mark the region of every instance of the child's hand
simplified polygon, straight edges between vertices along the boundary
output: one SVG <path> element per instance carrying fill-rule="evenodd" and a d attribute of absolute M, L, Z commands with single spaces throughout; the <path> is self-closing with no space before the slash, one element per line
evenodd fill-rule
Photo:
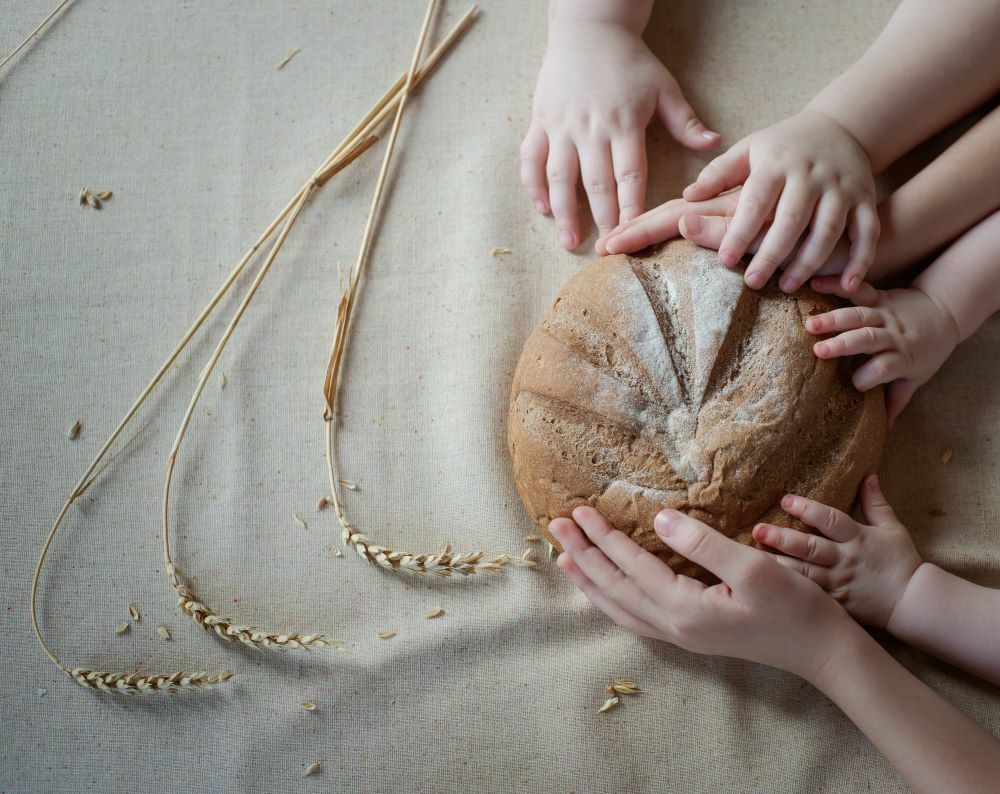
<path fill-rule="evenodd" d="M 601 255 L 635 252 L 659 242 L 676 237 L 683 227 L 678 228 L 682 218 L 690 218 L 694 214 L 729 216 L 735 211 L 740 191 L 734 191 L 709 200 L 698 202 L 689 202 L 682 198 L 674 199 L 659 206 L 630 221 L 622 223 L 609 233 L 599 238 L 594 249 Z"/>
<path fill-rule="evenodd" d="M 917 287 L 884 291 L 878 290 L 866 283 L 853 295 L 844 291 L 833 276 L 813 279 L 811 286 L 818 292 L 833 293 L 852 300 L 857 305 L 810 317 L 806 322 L 806 329 L 813 334 L 838 334 L 813 345 L 815 353 L 821 360 L 867 353 L 873 356 L 854 373 L 853 383 L 861 392 L 880 384 L 889 384 L 886 394 L 888 423 L 890 427 L 918 388 L 938 370 L 960 341 L 959 326 L 944 305 Z"/>
<path fill-rule="evenodd" d="M 709 149 L 719 145 L 720 135 L 705 129 L 684 97 L 675 79 L 645 45 L 640 35 L 617 23 L 552 19 L 548 44 L 535 91 L 532 123 L 521 145 L 521 180 L 539 212 L 554 214 L 561 244 L 568 250 L 580 244 L 576 190 L 578 174 L 582 179 L 599 233 L 604 235 L 621 222 L 637 217 L 644 209 L 647 169 L 644 130 L 657 112 L 674 138 L 693 149 Z"/>
<path fill-rule="evenodd" d="M 684 190 L 684 198 L 693 202 L 706 200 L 742 183 L 743 187 L 736 212 L 719 249 L 722 262 L 733 267 L 747 251 L 771 215 L 774 219 L 744 275 L 748 286 L 757 289 L 795 252 L 779 282 L 784 291 L 793 292 L 819 270 L 830 254 L 846 226 L 852 243 L 848 262 L 840 281 L 847 292 L 859 286 L 874 258 L 879 229 L 873 176 L 867 154 L 847 131 L 826 114 L 807 109 L 789 119 L 747 136 L 705 167 L 695 182 Z"/>
<path fill-rule="evenodd" d="M 671 548 L 720 577 L 723 583 L 711 586 L 673 572 L 666 564 L 615 529 L 594 508 L 580 507 L 573 511 L 573 519 L 554 519 L 548 526 L 565 550 L 557 563 L 596 606 L 621 625 L 646 636 L 668 641 L 693 652 L 739 657 L 777 667 L 813 679 L 854 624 L 841 607 L 812 582 L 777 562 L 772 555 L 729 539 L 704 524 L 675 511 L 662 511 L 655 520 L 656 532 Z"/>
<path fill-rule="evenodd" d="M 787 555 L 775 557 L 778 562 L 810 578 L 837 600 L 859 621 L 884 630 L 922 560 L 906 530 L 882 495 L 876 475 L 869 475 L 861 486 L 860 501 L 865 519 L 870 525 L 860 524 L 844 513 L 822 504 L 799 496 L 787 495 L 781 503 L 785 512 L 822 533 L 818 536 L 768 524 L 758 524 L 752 532 L 756 540 Z"/>

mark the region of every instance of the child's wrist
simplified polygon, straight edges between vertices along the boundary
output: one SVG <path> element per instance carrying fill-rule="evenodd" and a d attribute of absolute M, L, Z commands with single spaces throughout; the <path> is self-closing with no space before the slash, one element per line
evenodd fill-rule
<path fill-rule="evenodd" d="M 617 2 L 589 2 L 585 0 L 551 0 L 549 10 L 549 34 L 561 27 L 578 23 L 611 25 L 625 29 L 640 37 L 646 26 L 652 9 L 652 0 Z"/>
<path fill-rule="evenodd" d="M 849 137 L 862 151 L 867 159 L 873 174 L 875 174 L 873 153 L 861 138 L 845 119 L 844 114 L 838 112 L 836 107 L 829 105 L 822 101 L 821 94 L 807 104 L 803 111 L 815 114 L 825 118 L 845 135 Z"/>
<path fill-rule="evenodd" d="M 936 579 L 941 575 L 948 576 L 943 570 L 928 562 L 923 562 L 912 573 L 894 605 L 884 628 L 895 637 L 905 641 L 909 641 L 919 636 L 922 631 L 923 619 L 928 611 L 927 594 L 933 586 Z"/>

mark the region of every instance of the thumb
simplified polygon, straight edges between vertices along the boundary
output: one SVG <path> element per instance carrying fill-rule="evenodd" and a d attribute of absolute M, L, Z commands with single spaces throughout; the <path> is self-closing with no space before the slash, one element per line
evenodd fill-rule
<path fill-rule="evenodd" d="M 916 390 L 917 386 L 913 380 L 901 379 L 891 383 L 886 390 L 887 427 L 891 430 L 896 419 L 909 402 Z"/>
<path fill-rule="evenodd" d="M 877 475 L 873 474 L 865 478 L 862 485 L 860 498 L 862 509 L 866 522 L 874 526 L 883 526 L 900 523 L 893 509 L 888 503 L 881 491 Z"/>
<path fill-rule="evenodd" d="M 687 147 L 699 150 L 713 149 L 721 143 L 721 135 L 706 128 L 685 98 L 678 84 L 671 76 L 669 84 L 661 91 L 658 100 L 657 110 L 666 128 L 674 138 Z"/>
<path fill-rule="evenodd" d="M 663 510 L 654 519 L 654 529 L 663 542 L 689 560 L 703 567 L 718 577 L 724 582 L 731 583 L 738 579 L 748 560 L 760 552 L 730 539 L 700 521 L 673 510 Z"/>

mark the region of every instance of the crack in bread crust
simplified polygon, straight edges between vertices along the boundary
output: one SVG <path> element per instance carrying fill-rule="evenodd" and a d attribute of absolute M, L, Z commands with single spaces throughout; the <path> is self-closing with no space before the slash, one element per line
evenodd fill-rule
<path fill-rule="evenodd" d="M 862 476 L 877 465 L 885 434 L 885 409 L 881 387 L 859 395 L 850 383 L 854 361 L 820 361 L 811 352 L 812 337 L 804 329 L 804 318 L 842 304 L 807 290 L 786 297 L 773 283 L 756 292 L 743 287 L 741 274 L 722 267 L 715 253 L 675 240 L 643 257 L 608 256 L 579 271 L 561 290 L 550 312 L 526 342 L 512 385 L 507 432 L 516 485 L 528 512 L 558 548 L 547 529 L 549 520 L 587 503 L 602 511 L 613 524 L 678 571 L 708 581 L 713 577 L 669 550 L 652 531 L 652 519 L 661 508 L 681 509 L 744 543 L 755 544 L 748 531 L 757 520 L 793 525 L 778 504 L 789 490 L 848 510 Z"/>

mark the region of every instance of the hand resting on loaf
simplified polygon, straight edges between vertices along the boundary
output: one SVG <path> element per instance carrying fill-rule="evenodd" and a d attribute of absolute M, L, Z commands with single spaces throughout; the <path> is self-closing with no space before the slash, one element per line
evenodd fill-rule
<path fill-rule="evenodd" d="M 699 653 L 737 657 L 766 664 L 800 675 L 829 697 L 874 743 L 915 792 L 960 791 L 993 791 L 1000 772 L 1000 742 L 901 666 L 811 579 L 801 575 L 774 555 L 733 541 L 693 518 L 674 511 L 663 511 L 655 518 L 655 530 L 664 543 L 722 580 L 711 586 L 678 573 L 616 529 L 591 507 L 580 507 L 568 518 L 553 519 L 549 527 L 564 549 L 557 564 L 598 608 L 624 628 Z M 904 638 L 995 680 L 998 676 L 1000 591 L 978 588 L 925 563 L 912 574 L 890 623 L 906 628 Z M 877 527 L 855 527 L 871 548 L 902 545 L 890 510 L 870 480 L 865 505 Z M 823 505 L 790 502 L 789 513 L 810 521 L 822 519 Z M 970 604 L 968 630 L 961 634 L 959 615 L 963 604 Z M 854 531 L 842 513 L 832 533 Z M 913 563 L 912 554 L 898 561 L 908 569 Z M 933 637 L 953 639 L 946 648 Z M 779 543 L 768 528 L 765 537 Z M 879 559 L 892 559 L 892 554 L 880 553 Z"/>

